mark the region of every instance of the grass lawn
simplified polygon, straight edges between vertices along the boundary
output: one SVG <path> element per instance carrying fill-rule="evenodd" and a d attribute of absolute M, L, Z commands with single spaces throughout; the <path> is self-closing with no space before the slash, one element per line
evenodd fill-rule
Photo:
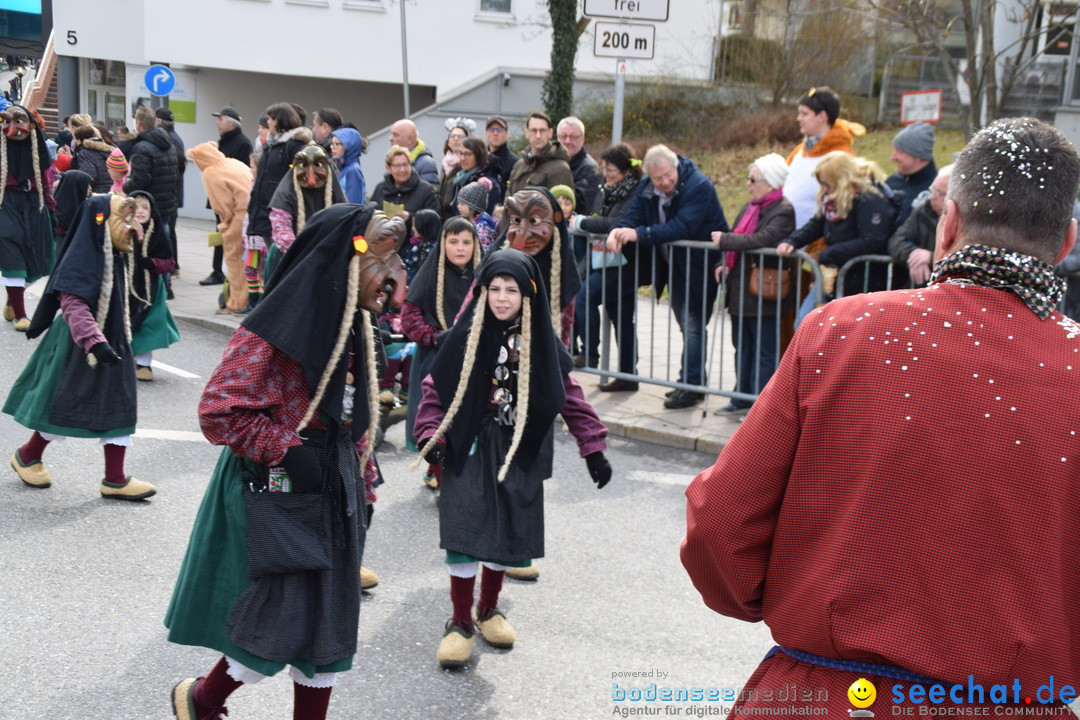
<path fill-rule="evenodd" d="M 752 147 L 745 146 L 718 151 L 690 153 L 690 157 L 713 181 L 729 222 L 733 221 L 737 212 L 748 200 L 746 181 L 749 164 L 759 157 L 770 152 L 776 152 L 786 157 L 794 147 L 763 143 Z M 869 133 L 856 139 L 854 146 L 856 153 L 876 162 L 887 175 L 895 171 L 895 165 L 888 160 L 892 150 L 891 142 L 898 130 L 891 129 Z M 935 160 L 938 168 L 951 163 L 955 153 L 961 150 L 965 143 L 962 132 L 955 130 L 940 130 L 936 131 Z"/>

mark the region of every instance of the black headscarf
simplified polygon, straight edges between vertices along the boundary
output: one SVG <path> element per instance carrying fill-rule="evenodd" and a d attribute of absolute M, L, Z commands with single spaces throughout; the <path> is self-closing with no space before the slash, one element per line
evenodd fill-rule
<path fill-rule="evenodd" d="M 79 209 L 89 196 L 87 192 L 93 182 L 93 178 L 86 173 L 78 170 L 69 170 L 63 174 L 54 194 L 56 202 L 56 210 L 54 214 L 55 223 L 60 230 L 66 233 L 72 226 Z"/>
<path fill-rule="evenodd" d="M 437 293 L 437 285 L 439 262 L 444 263 L 444 277 L 443 310 L 445 319 L 450 325 L 454 325 L 454 320 L 465 299 L 473 280 L 475 268 L 472 259 L 464 270 L 457 267 L 446 257 L 441 239 L 438 250 L 429 254 L 410 284 L 406 298 L 408 302 L 420 308 L 424 313 L 425 322 L 434 327 L 442 328 L 438 320 Z M 474 232 L 474 242 L 478 242 Z"/>
<path fill-rule="evenodd" d="M 374 204 L 363 205 L 343 203 L 332 206 L 313 215 L 288 251 L 279 260 L 263 298 L 244 320 L 242 325 L 300 364 L 312 398 L 330 358 L 342 322 L 347 291 L 349 262 L 355 253 L 353 238 L 364 233 L 376 209 Z M 361 315 L 358 311 L 354 323 L 354 371 L 356 387 L 362 389 L 354 406 L 353 433 L 356 438 L 366 432 L 370 419 L 368 402 L 358 400 L 367 397 L 366 364 Z M 330 418 L 340 418 L 348 360 L 346 351 L 335 368 L 319 408 Z"/>
<path fill-rule="evenodd" d="M 9 139 L 5 139 L 7 150 L 8 173 L 14 177 L 19 184 L 30 180 L 36 185 L 43 180 L 34 176 L 31 140 L 29 136 L 25 141 L 13 141 Z M 43 130 L 38 125 L 34 115 L 29 109 L 21 105 L 12 105 L 7 109 L 16 108 L 21 109 L 26 115 L 31 125 L 30 132 L 36 134 L 40 171 L 43 176 L 52 164 Z M 6 177 L 1 180 L 6 182 Z"/>
<path fill-rule="evenodd" d="M 54 271 L 50 276 L 27 333 L 28 338 L 37 337 L 51 325 L 60 306 L 59 293 L 63 292 L 77 296 L 86 302 L 92 315 L 96 315 L 101 286 L 104 278 L 104 248 L 110 212 L 110 196 L 103 194 L 93 195 L 82 204 L 58 254 Z M 118 251 L 112 250 L 111 241 L 109 247 L 114 260 L 113 290 L 106 330 L 106 338 L 122 326 L 123 294 L 126 290 L 126 279 L 123 272 L 116 272 Z"/>
<path fill-rule="evenodd" d="M 291 169 L 280 180 L 270 202 L 270 208 L 276 208 L 291 214 L 294 232 L 298 225 L 299 211 L 297 194 L 293 173 Z M 313 215 L 325 207 L 325 187 L 315 188 L 300 187 L 303 198 L 305 213 L 305 222 L 309 222 Z M 346 203 L 346 198 L 341 188 L 336 170 L 330 169 L 326 181 L 332 183 L 332 192 L 331 199 L 333 204 Z"/>
<path fill-rule="evenodd" d="M 146 257 L 160 259 L 173 259 L 171 246 L 167 239 L 161 217 L 153 197 L 150 193 L 139 190 L 129 194 L 130 198 L 142 197 L 149 201 L 153 226 L 153 231 L 148 240 L 144 235 L 144 243 L 133 242 L 133 251 L 129 261 L 134 263 L 135 271 L 133 275 L 132 288 L 137 297 L 148 300 L 151 305 L 146 304 L 135 298 L 131 298 L 130 306 L 132 330 L 137 330 L 148 313 L 158 288 L 155 276 L 151 275 L 149 288 L 147 284 L 146 273 L 141 270 L 141 258 Z M 150 228 L 149 224 L 143 227 L 147 233 Z"/>
<path fill-rule="evenodd" d="M 581 285 L 568 228 L 567 218 L 562 217 L 561 221 L 554 223 L 558 230 L 561 243 L 559 250 L 561 254 L 561 276 L 560 309 L 574 302 Z M 545 291 L 550 292 L 549 280 L 551 272 L 551 255 L 555 250 L 555 237 L 547 247 L 533 258 L 539 266 L 545 285 Z M 542 192 L 558 217 L 563 212 L 554 197 L 547 188 L 535 186 L 521 188 L 518 192 L 529 190 Z M 507 223 L 493 247 L 497 249 L 510 247 L 507 236 L 509 223 Z"/>
<path fill-rule="evenodd" d="M 508 275 L 516 280 L 524 298 L 530 298 L 531 311 L 530 385 L 527 424 L 515 461 L 528 464 L 534 461 L 541 445 L 566 400 L 563 378 L 573 367 L 568 352 L 552 329 L 546 289 L 535 259 L 515 249 L 500 249 L 489 254 L 477 270 L 473 295 L 459 322 L 455 323 L 440 349 L 432 366 L 431 374 L 444 408 L 449 408 L 453 401 L 462 371 L 471 323 L 475 312 L 485 312 L 483 327 L 465 397 L 446 434 L 448 450 L 447 461 L 460 471 L 483 418 L 487 414 L 493 374 L 506 333 L 517 321 L 499 322 L 487 306 L 477 308 L 481 287 L 487 287 L 497 275 Z"/>

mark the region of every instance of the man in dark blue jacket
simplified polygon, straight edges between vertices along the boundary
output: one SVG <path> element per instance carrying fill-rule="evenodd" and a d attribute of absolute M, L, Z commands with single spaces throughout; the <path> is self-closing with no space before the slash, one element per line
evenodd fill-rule
<path fill-rule="evenodd" d="M 718 288 L 710 268 L 719 261 L 718 252 L 669 247 L 668 243 L 678 240 L 693 240 L 711 242 L 711 231 L 728 232 L 729 227 L 713 185 L 691 160 L 677 155 L 663 144 L 649 149 L 642 162 L 646 175 L 627 214 L 609 234 L 608 245 L 610 250 L 620 250 L 626 242 L 638 242 L 641 247 L 655 248 L 652 280 L 658 297 L 669 282 L 669 267 L 671 306 L 684 337 L 684 344 L 679 382 L 705 386 L 706 327 L 711 317 Z M 671 392 L 664 404 L 666 408 L 687 408 L 704 400 L 704 393 L 681 389 Z M 638 277 L 649 277 L 642 271 Z"/>

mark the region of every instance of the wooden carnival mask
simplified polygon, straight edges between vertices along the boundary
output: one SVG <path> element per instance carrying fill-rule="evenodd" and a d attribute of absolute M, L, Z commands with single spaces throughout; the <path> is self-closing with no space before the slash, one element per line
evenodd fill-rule
<path fill-rule="evenodd" d="M 20 108 L 10 107 L 4 115 L 4 133 L 9 140 L 20 141 L 26 140 L 29 136 L 31 127 L 33 124 L 30 118 Z"/>
<path fill-rule="evenodd" d="M 550 245 L 555 231 L 555 223 L 561 221 L 561 211 L 553 206 L 545 194 L 536 190 L 521 190 L 506 201 L 506 210 L 510 219 L 507 235 L 511 247 L 535 257 Z"/>
<path fill-rule="evenodd" d="M 324 187 L 331 171 L 329 158 L 321 147 L 315 144 L 310 144 L 305 146 L 293 157 L 292 170 L 296 181 L 300 187 L 308 189 L 316 189 Z"/>
<path fill-rule="evenodd" d="M 405 301 L 407 278 L 402 261 L 397 252 L 405 237 L 405 224 L 399 217 L 389 218 L 380 210 L 376 210 L 364 231 L 364 235 L 353 237 L 354 246 L 360 258 L 360 277 L 358 305 L 371 312 L 382 313 L 388 301 L 398 307 Z"/>
<path fill-rule="evenodd" d="M 142 237 L 142 227 L 136 219 L 136 199 L 117 194 L 113 194 L 110 199 L 110 216 L 108 222 L 108 229 L 113 247 L 117 251 L 128 253 L 133 252 L 133 239 Z"/>

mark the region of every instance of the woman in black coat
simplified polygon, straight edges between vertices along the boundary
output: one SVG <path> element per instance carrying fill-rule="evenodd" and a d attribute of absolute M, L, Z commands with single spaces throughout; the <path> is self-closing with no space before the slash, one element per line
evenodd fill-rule
<path fill-rule="evenodd" d="M 406 222 L 408 235 L 412 234 L 412 216 L 421 209 L 429 209 L 441 215 L 439 198 L 432 186 L 420 178 L 412 166 L 408 150 L 400 146 L 393 145 L 386 154 L 386 172 L 383 179 L 375 187 L 370 197 L 370 202 L 376 203 L 387 215 L 400 217 Z"/>

